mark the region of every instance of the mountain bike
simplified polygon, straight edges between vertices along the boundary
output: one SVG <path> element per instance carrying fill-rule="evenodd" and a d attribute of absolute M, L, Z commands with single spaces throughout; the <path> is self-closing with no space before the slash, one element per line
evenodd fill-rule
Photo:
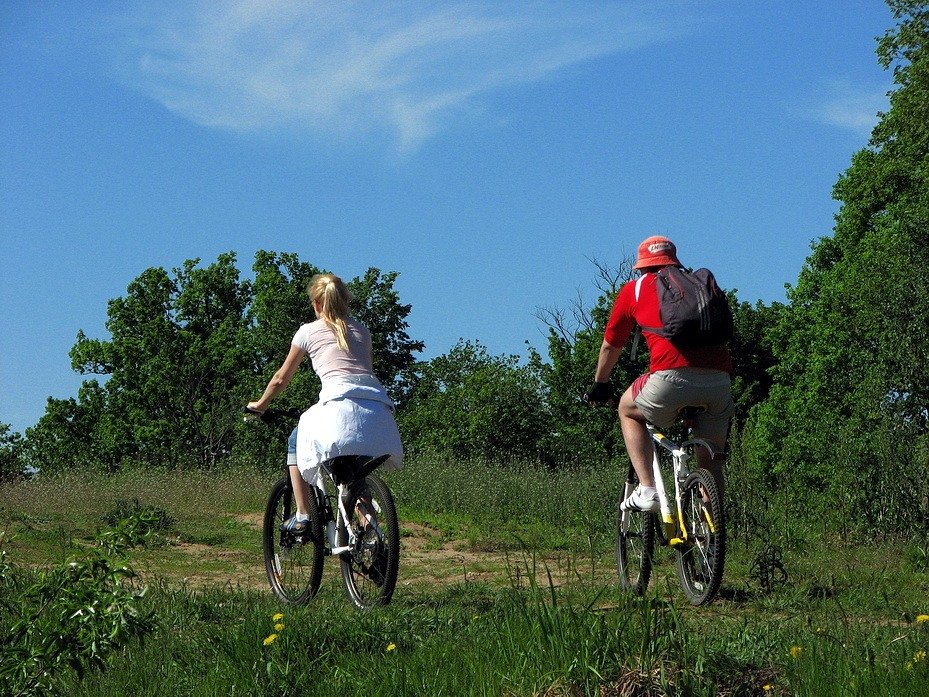
<path fill-rule="evenodd" d="M 655 544 L 675 549 L 677 559 L 677 572 L 688 600 L 695 605 L 702 605 L 710 602 L 719 590 L 724 568 L 726 541 L 723 502 L 714 477 L 705 469 L 690 470 L 687 465 L 698 447 L 706 448 L 716 461 L 726 458 L 711 442 L 697 438 L 688 438 L 679 444 L 658 431 L 653 424 L 646 424 L 655 445 L 653 471 L 660 504 L 660 513 L 621 510 L 617 505 L 616 540 L 616 558 L 621 586 L 639 595 L 644 594 L 648 586 L 653 564 Z M 694 416 L 699 410 L 688 406 L 681 411 L 686 437 L 690 435 Z M 630 495 L 638 483 L 638 478 L 630 463 L 623 499 Z M 674 499 L 670 499 L 666 490 L 664 472 L 670 474 L 674 484 Z"/>
<path fill-rule="evenodd" d="M 310 523 L 303 533 L 288 532 L 281 527 L 297 510 L 287 464 L 282 478 L 274 484 L 269 495 L 263 521 L 263 547 L 266 572 L 272 591 L 282 601 L 291 604 L 303 604 L 312 599 L 320 588 L 325 556 L 339 557 L 342 581 L 347 597 L 356 608 L 363 610 L 390 603 L 396 584 L 399 564 L 399 525 L 392 493 L 382 479 L 373 472 L 390 457 L 386 454 L 377 456 L 340 456 L 321 463 L 325 490 L 311 485 L 308 499 Z M 257 419 L 270 423 L 299 419 L 300 412 L 267 409 L 262 415 L 246 410 L 246 419 Z"/>

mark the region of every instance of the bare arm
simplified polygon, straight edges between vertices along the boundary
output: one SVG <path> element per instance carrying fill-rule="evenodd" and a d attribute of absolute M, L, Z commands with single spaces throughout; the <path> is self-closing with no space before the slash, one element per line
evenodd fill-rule
<path fill-rule="evenodd" d="M 608 382 L 613 369 L 618 361 L 622 348 L 613 346 L 604 340 L 600 349 L 597 366 L 594 378 L 596 382 Z"/>
<path fill-rule="evenodd" d="M 303 349 L 295 345 L 291 345 L 290 350 L 282 365 L 273 375 L 260 399 L 249 403 L 248 407 L 256 411 L 264 412 L 272 400 L 286 388 L 302 362 L 307 353 Z"/>

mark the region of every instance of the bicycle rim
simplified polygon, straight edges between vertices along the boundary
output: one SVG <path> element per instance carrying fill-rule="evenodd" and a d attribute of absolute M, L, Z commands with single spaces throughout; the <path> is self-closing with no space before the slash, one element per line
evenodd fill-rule
<path fill-rule="evenodd" d="M 266 572 L 272 591 L 282 601 L 291 604 L 307 603 L 317 592 L 321 584 L 324 556 L 324 542 L 315 497 L 309 496 L 310 527 L 302 536 L 281 531 L 280 527 L 296 510 L 292 489 L 289 477 L 284 477 L 275 484 L 269 497 L 265 513 L 263 529 L 263 547 Z"/>
<path fill-rule="evenodd" d="M 686 531 L 686 541 L 677 547 L 678 555 L 678 573 L 688 600 L 695 605 L 702 605 L 712 601 L 719 589 L 724 569 L 725 551 L 725 525 L 722 502 L 714 479 L 708 471 L 700 469 L 690 474 L 684 484 L 682 495 L 682 525 Z"/>
<path fill-rule="evenodd" d="M 638 511 L 622 511 L 617 504 L 616 529 L 616 562 L 621 587 L 638 595 L 643 595 L 649 583 L 655 539 L 654 514 Z M 630 494 L 638 482 L 631 470 L 625 486 L 624 498 Z"/>
<path fill-rule="evenodd" d="M 399 528 L 393 496 L 387 486 L 377 475 L 370 475 L 363 480 L 355 483 L 350 488 L 346 509 L 351 518 L 349 522 L 355 535 L 356 540 L 352 550 L 340 555 L 342 578 L 347 596 L 354 606 L 364 610 L 389 603 L 396 585 L 399 562 Z M 348 535 L 344 528 L 339 532 L 340 546 L 347 543 Z M 373 525 L 364 518 L 364 512 L 372 513 Z"/>

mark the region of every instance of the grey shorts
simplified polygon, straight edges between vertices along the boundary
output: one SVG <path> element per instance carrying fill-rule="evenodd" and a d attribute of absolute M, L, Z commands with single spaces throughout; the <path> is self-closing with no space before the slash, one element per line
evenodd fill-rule
<path fill-rule="evenodd" d="M 678 368 L 654 373 L 639 379 L 633 384 L 634 402 L 650 423 L 664 429 L 670 428 L 679 418 L 678 412 L 681 408 L 689 406 L 703 407 L 704 411 L 695 416 L 694 432 L 696 436 L 719 440 L 727 438 L 730 419 L 734 411 L 734 403 L 732 399 L 730 377 L 726 372 L 697 368 Z M 636 383 L 641 386 L 636 395 Z"/>

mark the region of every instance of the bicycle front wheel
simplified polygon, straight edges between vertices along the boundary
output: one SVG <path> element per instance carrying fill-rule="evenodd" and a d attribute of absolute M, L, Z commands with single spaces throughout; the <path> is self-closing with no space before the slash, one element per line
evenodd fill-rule
<path fill-rule="evenodd" d="M 283 603 L 300 604 L 308 602 L 317 592 L 321 584 L 324 556 L 324 542 L 318 508 L 315 496 L 309 496 L 309 507 L 310 525 L 304 533 L 298 534 L 283 531 L 280 526 L 292 516 L 296 509 L 290 478 L 286 476 L 275 484 L 269 497 L 264 517 L 263 540 L 265 568 L 272 591 Z"/>
<path fill-rule="evenodd" d="M 389 603 L 392 597 L 397 580 L 399 561 L 399 526 L 393 497 L 387 485 L 378 477 L 372 474 L 350 486 L 345 508 L 351 518 L 347 523 L 353 531 L 355 539 L 352 550 L 339 555 L 343 582 L 347 596 L 356 608 L 364 610 Z M 348 545 L 348 533 L 343 525 L 339 533 L 339 546 Z"/>
<path fill-rule="evenodd" d="M 620 583 L 623 589 L 631 591 L 637 595 L 643 595 L 647 588 L 651 573 L 655 539 L 655 514 L 638 511 L 622 511 L 617 504 L 616 531 L 616 560 Z M 623 495 L 624 499 L 632 493 L 638 483 L 638 478 L 630 465 Z"/>
<path fill-rule="evenodd" d="M 681 505 L 683 518 L 681 525 L 686 536 L 683 543 L 676 548 L 678 552 L 678 573 L 688 600 L 695 605 L 702 605 L 711 601 L 719 590 L 724 568 L 726 535 L 724 515 L 721 497 L 713 476 L 706 469 L 698 469 L 686 479 L 683 488 Z"/>

